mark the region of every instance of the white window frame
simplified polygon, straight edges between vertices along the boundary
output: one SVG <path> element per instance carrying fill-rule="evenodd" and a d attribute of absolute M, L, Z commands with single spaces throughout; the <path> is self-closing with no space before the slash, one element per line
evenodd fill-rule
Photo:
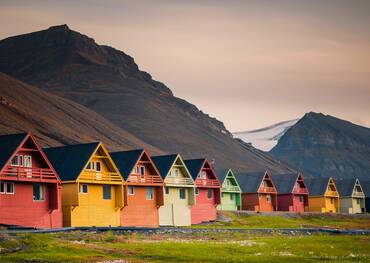
<path fill-rule="evenodd" d="M 152 187 L 146 187 L 146 200 L 154 200 L 154 188 Z M 147 191 L 150 189 L 150 192 Z M 149 194 L 149 199 L 148 196 L 148 192 Z"/>
<path fill-rule="evenodd" d="M 266 201 L 267 203 L 271 203 L 272 202 L 272 198 L 271 195 L 267 194 L 269 195 L 266 195 Z"/>
<path fill-rule="evenodd" d="M 201 179 L 206 180 L 207 178 L 207 172 L 205 171 L 201 171 L 199 177 Z"/>
<path fill-rule="evenodd" d="M 11 166 L 16 167 L 20 166 L 19 165 L 19 155 L 15 155 L 11 161 Z M 17 161 L 15 165 L 13 162 L 17 157 Z"/>
<path fill-rule="evenodd" d="M 34 185 L 38 185 L 40 188 L 40 193 L 41 199 L 35 199 L 35 197 L 33 194 L 33 201 L 36 202 L 40 202 L 45 201 L 45 192 L 44 185 L 39 183 L 35 183 L 33 186 L 34 188 Z"/>
<path fill-rule="evenodd" d="M 186 198 L 186 189 L 184 188 L 179 188 L 179 199 L 182 200 L 186 200 L 187 196 Z M 185 191 L 184 192 L 184 198 L 181 198 L 181 190 Z"/>
<path fill-rule="evenodd" d="M 100 161 L 96 161 L 95 164 L 95 171 L 100 173 L 101 171 L 102 173 L 102 163 Z M 100 170 L 97 169 L 98 165 L 99 163 Z"/>
<path fill-rule="evenodd" d="M 22 163 L 23 161 L 23 166 L 21 163 L 20 167 L 21 166 L 28 168 L 32 168 L 32 156 L 30 155 L 24 155 L 23 158 Z M 29 166 L 26 166 L 26 160 L 29 160 Z"/>
<path fill-rule="evenodd" d="M 89 189 L 88 184 L 80 184 L 80 187 L 79 192 L 82 194 L 88 194 L 89 190 L 88 187 Z M 84 192 L 83 190 L 83 186 L 86 186 L 86 190 L 88 191 Z"/>
<path fill-rule="evenodd" d="M 4 181 L 0 182 L 0 194 L 5 194 L 6 192 L 6 182 L 2 182 Z M 3 191 L 1 191 L 1 186 L 3 186 Z"/>
<path fill-rule="evenodd" d="M 110 185 L 103 185 L 102 188 L 102 199 L 108 201 L 112 200 L 112 186 Z M 104 189 L 107 188 L 109 189 L 109 193 L 110 197 L 109 198 L 105 198 L 104 195 Z"/>
<path fill-rule="evenodd" d="M 95 167 L 94 161 L 93 163 L 92 161 L 88 163 L 86 167 L 86 170 L 88 171 L 92 171 L 96 168 Z"/>
<path fill-rule="evenodd" d="M 11 195 L 14 195 L 15 193 L 15 184 L 12 182 L 5 182 L 5 190 L 4 188 L 5 194 Z M 12 192 L 8 192 L 8 185 L 12 185 L 12 190 L 13 190 Z"/>
<path fill-rule="evenodd" d="M 128 195 L 135 195 L 135 187 L 133 186 L 128 186 Z M 132 191 L 129 190 L 132 189 Z"/>

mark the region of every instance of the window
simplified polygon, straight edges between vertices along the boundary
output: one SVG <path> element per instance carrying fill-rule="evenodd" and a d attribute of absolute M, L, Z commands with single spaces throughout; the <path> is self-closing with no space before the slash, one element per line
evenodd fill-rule
<path fill-rule="evenodd" d="M 208 189 L 207 194 L 207 198 L 210 199 L 213 197 L 213 190 L 212 189 Z"/>
<path fill-rule="evenodd" d="M 81 184 L 80 187 L 80 193 L 87 194 L 88 192 L 88 185 L 86 184 Z"/>
<path fill-rule="evenodd" d="M 97 172 L 101 172 L 102 171 L 101 166 L 101 162 L 97 162 L 95 163 L 96 169 Z"/>
<path fill-rule="evenodd" d="M 195 188 L 195 194 L 198 195 L 199 195 L 199 189 L 197 188 Z"/>
<path fill-rule="evenodd" d="M 358 205 L 360 204 L 360 199 L 356 199 L 357 206 Z"/>
<path fill-rule="evenodd" d="M 224 193 L 222 191 L 221 196 L 223 199 L 224 197 Z"/>
<path fill-rule="evenodd" d="M 304 200 L 303 196 L 301 194 L 299 197 L 299 201 L 301 204 Z"/>
<path fill-rule="evenodd" d="M 168 195 L 169 193 L 169 187 L 165 187 L 165 194 Z"/>
<path fill-rule="evenodd" d="M 32 157 L 28 155 L 25 155 L 24 158 L 24 167 L 26 167 L 31 168 L 32 166 Z M 20 160 L 22 159 L 21 157 Z"/>
<path fill-rule="evenodd" d="M 207 177 L 207 173 L 205 171 L 201 171 L 200 175 L 199 176 L 200 179 L 206 179 Z"/>
<path fill-rule="evenodd" d="M 134 195 L 135 194 L 134 187 L 135 186 L 128 186 L 128 194 L 130 195 Z"/>
<path fill-rule="evenodd" d="M 5 182 L 1 182 L 0 185 L 0 192 L 1 194 L 5 194 Z"/>
<path fill-rule="evenodd" d="M 153 187 L 146 187 L 146 200 L 153 200 L 154 198 L 154 194 Z"/>
<path fill-rule="evenodd" d="M 171 170 L 170 174 L 171 176 L 178 177 L 180 173 L 179 174 L 179 169 L 177 168 L 175 168 Z"/>
<path fill-rule="evenodd" d="M 94 170 L 94 163 L 93 162 L 89 162 L 86 168 L 86 170 Z"/>
<path fill-rule="evenodd" d="M 333 204 L 334 204 L 334 198 L 330 198 L 330 203 Z"/>
<path fill-rule="evenodd" d="M 266 195 L 266 201 L 267 203 L 271 203 L 271 195 Z"/>
<path fill-rule="evenodd" d="M 5 185 L 5 193 L 8 194 L 14 194 L 14 183 L 8 182 L 6 182 Z"/>
<path fill-rule="evenodd" d="M 139 174 L 143 176 L 145 175 L 145 166 L 139 166 Z"/>
<path fill-rule="evenodd" d="M 11 165 L 14 166 L 18 166 L 19 156 L 14 156 L 14 158 L 12 160 Z"/>
<path fill-rule="evenodd" d="M 36 201 L 40 201 L 44 200 L 44 186 L 42 184 L 36 183 L 34 184 L 33 185 L 33 200 Z"/>
<path fill-rule="evenodd" d="M 106 200 L 111 200 L 111 186 L 109 185 L 103 185 L 103 199 Z"/>
<path fill-rule="evenodd" d="M 182 199 L 186 199 L 186 192 L 184 188 L 180 188 L 179 191 L 179 198 Z"/>
<path fill-rule="evenodd" d="M 230 194 L 230 200 L 234 201 L 232 200 L 234 200 L 234 195 L 232 194 Z"/>

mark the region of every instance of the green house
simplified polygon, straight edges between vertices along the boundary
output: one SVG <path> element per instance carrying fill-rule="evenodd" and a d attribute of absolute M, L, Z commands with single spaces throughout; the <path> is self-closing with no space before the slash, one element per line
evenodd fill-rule
<path fill-rule="evenodd" d="M 241 189 L 231 169 L 227 169 L 229 170 L 220 170 L 216 171 L 218 177 L 222 185 L 221 194 L 221 204 L 216 208 L 219 210 L 223 210 L 232 211 L 239 210 L 241 206 Z"/>

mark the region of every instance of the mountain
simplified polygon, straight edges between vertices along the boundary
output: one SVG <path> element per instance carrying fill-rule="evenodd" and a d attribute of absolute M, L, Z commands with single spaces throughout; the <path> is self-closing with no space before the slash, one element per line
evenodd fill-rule
<path fill-rule="evenodd" d="M 270 152 L 274 156 L 288 162 L 308 174 L 315 176 L 328 176 L 348 178 L 355 177 L 366 179 L 370 179 L 370 129 L 365 127 L 359 126 L 347 121 L 336 118 L 332 116 L 319 113 L 310 112 L 303 117 L 282 136 L 278 143 Z"/>
<path fill-rule="evenodd" d="M 238 170 L 247 171 L 264 170 L 279 171 L 283 172 L 292 169 L 287 165 L 282 163 L 269 155 L 233 138 L 230 132 L 224 127 L 223 123 L 209 116 L 190 103 L 174 96 L 169 88 L 162 83 L 152 79 L 148 73 L 140 71 L 133 58 L 123 52 L 107 46 L 97 44 L 93 39 L 72 30 L 67 25 L 63 25 L 36 32 L 7 38 L 0 41 L 0 71 L 10 75 L 27 83 L 76 102 L 100 114 L 121 128 L 149 144 L 169 153 L 180 152 L 185 158 L 205 156 L 215 160 L 217 166 L 221 168 L 231 167 Z"/>
<path fill-rule="evenodd" d="M 160 153 L 158 149 L 145 143 L 128 132 L 121 129 L 93 111 L 76 103 L 55 95 L 50 94 L 37 88 L 21 82 L 7 75 L 0 73 L 0 134 L 4 134 L 28 131 L 31 131 L 40 141 L 43 146 L 56 146 L 70 143 L 87 142 L 102 140 L 110 149 L 127 149 L 144 146 L 155 152 Z"/>
<path fill-rule="evenodd" d="M 277 144 L 279 139 L 283 136 L 288 129 L 296 123 L 299 119 L 292 120 L 281 122 L 259 129 L 255 130 L 238 132 L 233 133 L 234 137 L 238 138 L 242 140 L 247 143 L 251 143 L 254 147 L 264 151 L 269 151 Z"/>

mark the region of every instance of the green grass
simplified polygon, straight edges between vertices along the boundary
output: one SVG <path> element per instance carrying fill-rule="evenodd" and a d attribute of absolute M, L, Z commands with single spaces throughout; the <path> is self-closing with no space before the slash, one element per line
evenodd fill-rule
<path fill-rule="evenodd" d="M 230 222 L 220 221 L 211 224 L 192 226 L 198 228 L 241 228 L 314 228 L 323 227 L 345 229 L 370 229 L 370 216 L 356 217 L 356 216 L 333 214 L 276 214 L 272 215 L 254 214 L 242 214 L 231 212 L 220 212 L 223 216 L 230 219 Z"/>
<path fill-rule="evenodd" d="M 264 235 L 260 234 L 234 233 L 164 233 L 158 234 L 154 233 L 145 235 L 135 233 L 131 234 L 79 232 L 48 234 L 32 234 L 12 236 L 0 236 L 0 262 L 92 262 L 119 259 L 123 259 L 132 262 L 370 262 L 370 236 L 328 235 L 324 234 L 288 236 L 277 234 Z"/>

